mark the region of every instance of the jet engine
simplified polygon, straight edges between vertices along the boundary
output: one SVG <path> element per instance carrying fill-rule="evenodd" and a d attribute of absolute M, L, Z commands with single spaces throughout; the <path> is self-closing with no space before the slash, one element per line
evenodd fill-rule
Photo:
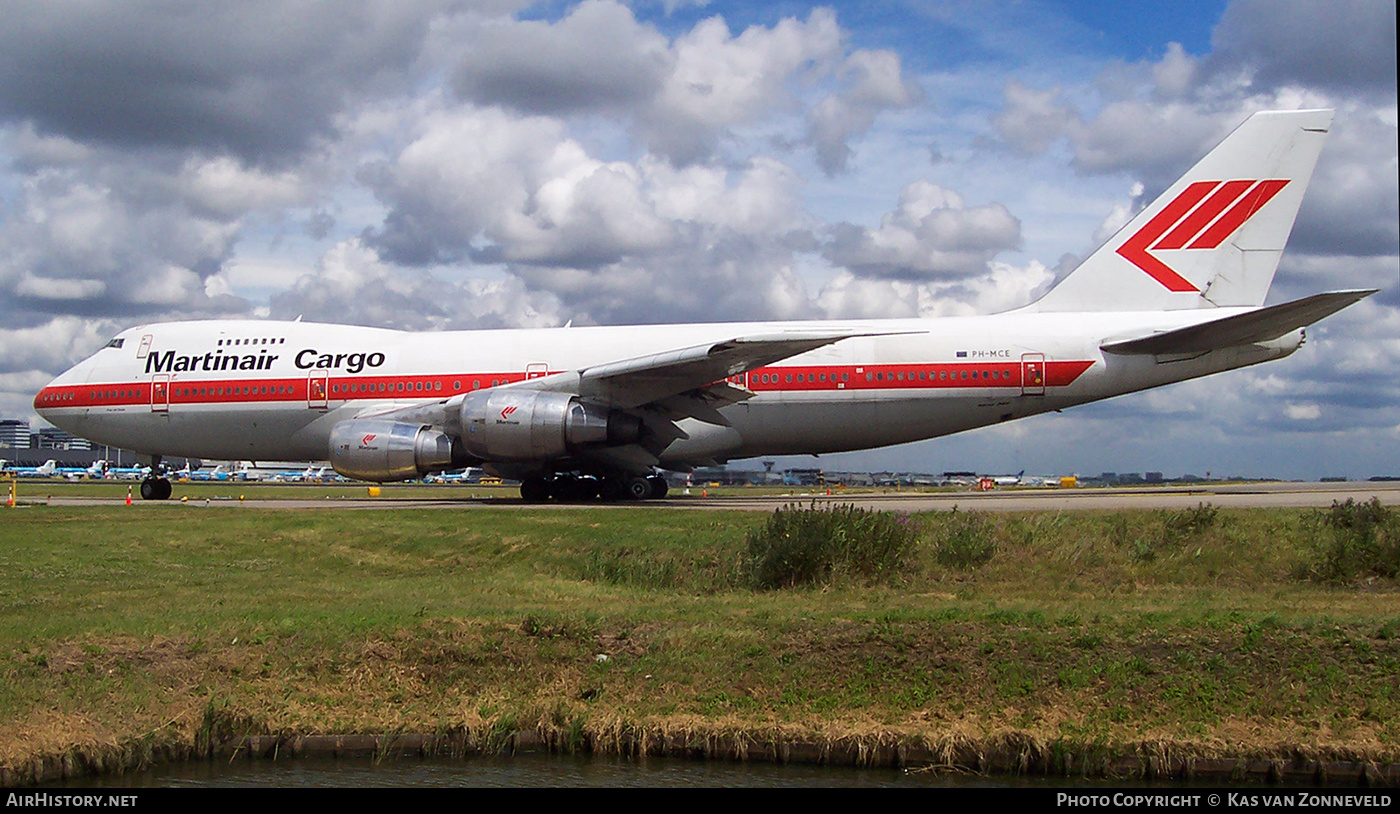
<path fill-rule="evenodd" d="M 587 403 L 570 394 L 557 392 L 504 389 L 476 391 L 466 396 L 459 410 L 463 445 L 470 456 L 489 461 L 538 461 L 564 457 L 577 447 L 589 445 L 616 445 L 636 442 L 642 434 L 641 418 L 621 411 Z"/>
<path fill-rule="evenodd" d="M 449 468 L 454 464 L 451 436 L 425 425 L 384 420 L 363 419 L 342 422 L 332 428 L 329 438 L 329 460 L 335 471 L 349 478 L 368 481 L 382 482 L 412 479 L 431 471 Z"/>

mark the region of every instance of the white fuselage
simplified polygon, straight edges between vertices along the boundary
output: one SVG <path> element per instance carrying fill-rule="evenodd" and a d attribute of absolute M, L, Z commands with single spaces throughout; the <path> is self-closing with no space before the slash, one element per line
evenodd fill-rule
<path fill-rule="evenodd" d="M 1101 342 L 1215 319 L 1245 308 L 1154 312 L 1027 313 L 921 320 L 627 326 L 419 333 L 301 322 L 231 321 L 164 323 L 133 328 L 44 388 L 34 400 L 37 412 L 58 427 L 95 442 L 146 454 L 221 459 L 325 460 L 330 428 L 341 421 L 531 378 L 744 335 L 823 330 L 862 334 L 729 379 L 755 396 L 721 410 L 730 427 L 686 418 L 679 424 L 689 437 L 676 440 L 659 456 L 662 465 L 676 468 L 761 455 L 823 453 L 870 448 L 935 437 L 1286 356 L 1301 344 L 1301 330 L 1275 340 L 1178 358 L 1104 353 Z"/>

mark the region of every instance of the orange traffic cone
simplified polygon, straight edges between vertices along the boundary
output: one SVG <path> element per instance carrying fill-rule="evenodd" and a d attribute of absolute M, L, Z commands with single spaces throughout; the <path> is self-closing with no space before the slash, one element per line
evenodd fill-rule
<path fill-rule="evenodd" d="M 127 495 L 124 503 L 128 506 L 132 505 L 132 496 L 131 487 L 129 484 Z"/>

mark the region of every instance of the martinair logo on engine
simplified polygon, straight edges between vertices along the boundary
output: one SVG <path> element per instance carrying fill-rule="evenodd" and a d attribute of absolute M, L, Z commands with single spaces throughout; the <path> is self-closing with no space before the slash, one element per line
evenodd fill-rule
<path fill-rule="evenodd" d="M 1286 179 L 1249 180 L 1203 181 L 1192 183 L 1146 224 L 1117 248 L 1116 252 L 1173 292 L 1196 292 L 1198 288 L 1149 251 L 1215 249 L 1235 232 L 1290 182 Z"/>
<path fill-rule="evenodd" d="M 361 447 L 368 447 L 376 436 L 377 434 L 370 433 L 372 434 L 367 434 L 362 438 L 361 443 Z"/>
<path fill-rule="evenodd" d="M 501 414 L 501 420 L 506 421 L 518 408 L 515 404 L 502 409 Z"/>

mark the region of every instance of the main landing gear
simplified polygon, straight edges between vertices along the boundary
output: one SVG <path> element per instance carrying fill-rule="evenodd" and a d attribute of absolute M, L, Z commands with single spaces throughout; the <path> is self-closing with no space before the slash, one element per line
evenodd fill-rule
<path fill-rule="evenodd" d="M 665 497 L 668 491 L 668 484 L 661 475 L 637 476 L 602 476 L 563 474 L 550 477 L 533 477 L 523 480 L 520 487 L 522 499 L 526 502 L 538 503 L 553 499 L 560 502 L 579 502 L 659 499 Z"/>
<path fill-rule="evenodd" d="M 142 480 L 140 487 L 140 495 L 143 500 L 166 500 L 170 498 L 173 492 L 173 488 L 170 482 L 163 474 L 163 469 L 160 456 L 152 456 L 151 474 Z"/>

